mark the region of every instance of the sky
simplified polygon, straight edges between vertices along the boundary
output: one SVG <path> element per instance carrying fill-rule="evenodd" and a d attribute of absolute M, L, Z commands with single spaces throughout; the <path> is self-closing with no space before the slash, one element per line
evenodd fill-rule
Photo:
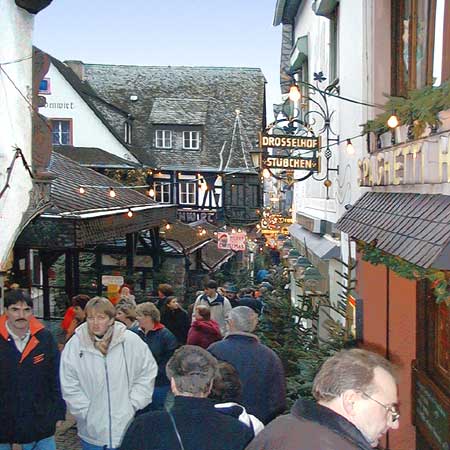
<path fill-rule="evenodd" d="M 80 60 L 86 63 L 145 65 L 167 65 L 257 67 L 262 69 L 268 83 L 266 89 L 268 112 L 268 121 L 272 120 L 272 104 L 280 101 L 279 84 L 279 65 L 281 45 L 281 26 L 272 26 L 276 0 L 123 0 L 53 0 L 50 6 L 36 16 L 34 31 L 34 45 L 61 60 Z"/>

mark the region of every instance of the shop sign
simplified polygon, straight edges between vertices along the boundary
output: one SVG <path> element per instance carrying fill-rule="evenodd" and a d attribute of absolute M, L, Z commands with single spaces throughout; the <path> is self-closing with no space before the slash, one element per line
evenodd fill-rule
<path fill-rule="evenodd" d="M 270 134 L 263 132 L 259 132 L 259 144 L 260 148 L 269 147 L 273 147 L 291 149 L 295 149 L 320 150 L 320 137 L 293 136 L 291 135 L 276 135 Z"/>
<path fill-rule="evenodd" d="M 115 285 L 120 286 L 124 284 L 124 280 L 123 276 L 103 275 L 102 278 L 102 285 L 107 286 L 111 285 Z"/>
<path fill-rule="evenodd" d="M 360 186 L 412 185 L 421 184 L 450 183 L 450 132 L 434 136 L 430 136 L 425 140 L 413 142 L 371 155 L 358 161 Z"/>
<path fill-rule="evenodd" d="M 244 232 L 229 233 L 223 232 L 218 232 L 217 236 L 218 242 L 218 249 L 229 249 L 235 251 L 244 251 L 246 248 L 246 233 Z"/>
<path fill-rule="evenodd" d="M 313 172 L 320 172 L 320 161 L 319 157 L 283 156 L 270 156 L 265 159 L 264 165 L 271 169 L 278 169 L 301 170 L 307 170 Z"/>

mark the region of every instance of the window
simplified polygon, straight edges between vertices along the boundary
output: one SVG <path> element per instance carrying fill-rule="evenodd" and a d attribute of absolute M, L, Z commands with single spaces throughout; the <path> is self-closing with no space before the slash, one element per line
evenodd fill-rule
<path fill-rule="evenodd" d="M 183 134 L 183 149 L 199 149 L 199 132 L 197 131 L 184 131 Z"/>
<path fill-rule="evenodd" d="M 132 126 L 131 122 L 127 121 L 126 120 L 124 127 L 124 140 L 126 144 L 131 144 L 132 138 Z"/>
<path fill-rule="evenodd" d="M 159 182 L 155 182 L 154 185 L 155 195 L 155 199 L 157 202 L 164 203 L 170 203 L 171 201 L 171 184 L 169 183 Z"/>
<path fill-rule="evenodd" d="M 406 96 L 408 91 L 421 88 L 432 83 L 434 35 L 436 4 L 436 0 L 398 0 L 392 3 L 392 46 L 391 50 L 392 60 L 391 87 L 391 95 Z"/>
<path fill-rule="evenodd" d="M 43 79 L 42 79 L 39 85 L 39 94 L 51 94 L 50 85 L 50 78 L 45 78 Z"/>
<path fill-rule="evenodd" d="M 179 202 L 180 204 L 189 205 L 195 205 L 196 203 L 196 195 L 197 183 L 195 182 L 181 182 L 179 185 Z"/>
<path fill-rule="evenodd" d="M 246 204 L 245 200 L 244 189 L 244 185 L 242 184 L 232 184 L 231 187 L 231 206 L 243 206 Z"/>
<path fill-rule="evenodd" d="M 172 148 L 172 131 L 170 130 L 156 130 L 155 133 L 155 144 L 156 148 Z"/>
<path fill-rule="evenodd" d="M 336 80 L 339 76 L 339 46 L 338 23 L 338 14 L 339 8 L 338 5 L 330 16 L 329 39 L 329 81 L 332 82 Z"/>
<path fill-rule="evenodd" d="M 72 119 L 51 119 L 52 129 L 52 144 L 57 145 L 72 145 Z"/>
<path fill-rule="evenodd" d="M 444 81 L 448 80 L 450 77 L 450 3 L 443 0 L 436 0 L 436 12 L 433 57 L 433 74 L 434 86 L 439 86 Z"/>

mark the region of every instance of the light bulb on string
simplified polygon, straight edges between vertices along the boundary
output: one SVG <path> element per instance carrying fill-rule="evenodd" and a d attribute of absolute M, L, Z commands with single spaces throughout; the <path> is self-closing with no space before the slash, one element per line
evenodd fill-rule
<path fill-rule="evenodd" d="M 397 116 L 396 116 L 394 112 L 389 118 L 387 122 L 388 127 L 392 129 L 396 128 L 399 124 L 399 120 Z"/>
<path fill-rule="evenodd" d="M 110 187 L 109 190 L 109 195 L 111 198 L 115 198 L 116 197 L 116 193 L 113 187 Z"/>
<path fill-rule="evenodd" d="M 151 198 L 155 197 L 155 192 L 153 188 L 150 188 L 148 191 L 149 198 L 150 196 Z"/>
<path fill-rule="evenodd" d="M 80 194 L 84 194 L 86 192 L 84 187 L 82 186 L 79 187 L 79 192 Z"/>
<path fill-rule="evenodd" d="M 131 218 L 133 217 L 133 213 L 131 209 L 129 207 L 127 214 L 128 217 Z"/>
<path fill-rule="evenodd" d="M 351 139 L 347 139 L 346 150 L 348 155 L 353 155 L 355 154 L 355 150 L 353 145 L 351 141 Z"/>
<path fill-rule="evenodd" d="M 300 100 L 301 96 L 301 94 L 297 84 L 292 84 L 290 87 L 288 96 L 291 101 L 293 102 L 297 102 Z"/>
<path fill-rule="evenodd" d="M 172 227 L 170 223 L 166 223 L 164 228 L 167 230 L 170 230 Z"/>

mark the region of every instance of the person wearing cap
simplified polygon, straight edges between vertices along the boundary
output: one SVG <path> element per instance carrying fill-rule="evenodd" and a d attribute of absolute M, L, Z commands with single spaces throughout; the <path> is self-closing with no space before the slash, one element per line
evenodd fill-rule
<path fill-rule="evenodd" d="M 261 315 L 264 306 L 262 301 L 254 296 L 255 292 L 252 288 L 244 288 L 239 291 L 238 297 L 239 299 L 239 306 L 246 306 L 250 308 L 255 311 L 259 315 Z"/>
<path fill-rule="evenodd" d="M 237 295 L 238 293 L 238 289 L 235 284 L 229 283 L 224 284 L 225 296 L 229 301 L 232 307 L 233 308 L 237 306 L 239 306 L 239 300 Z"/>
<path fill-rule="evenodd" d="M 225 414 L 216 409 L 212 400 L 208 398 L 216 372 L 217 361 L 208 351 L 196 346 L 186 345 L 177 350 L 167 364 L 166 372 L 171 384 L 171 389 L 175 397 L 173 408 L 169 411 L 155 411 L 140 415 L 132 422 L 125 435 L 120 450 L 158 450 L 162 449 L 207 450 L 243 450 L 253 437 L 253 433 L 249 427 L 231 415 Z"/>
<path fill-rule="evenodd" d="M 4 301 L 5 314 L 0 317 L 0 450 L 10 450 L 13 444 L 21 444 L 22 450 L 56 450 L 54 435 L 56 426 L 62 424 L 65 418 L 65 405 L 61 395 L 58 373 L 59 369 L 59 351 L 51 333 L 33 315 L 33 304 L 28 294 L 20 289 L 14 289 L 6 293 Z"/>

